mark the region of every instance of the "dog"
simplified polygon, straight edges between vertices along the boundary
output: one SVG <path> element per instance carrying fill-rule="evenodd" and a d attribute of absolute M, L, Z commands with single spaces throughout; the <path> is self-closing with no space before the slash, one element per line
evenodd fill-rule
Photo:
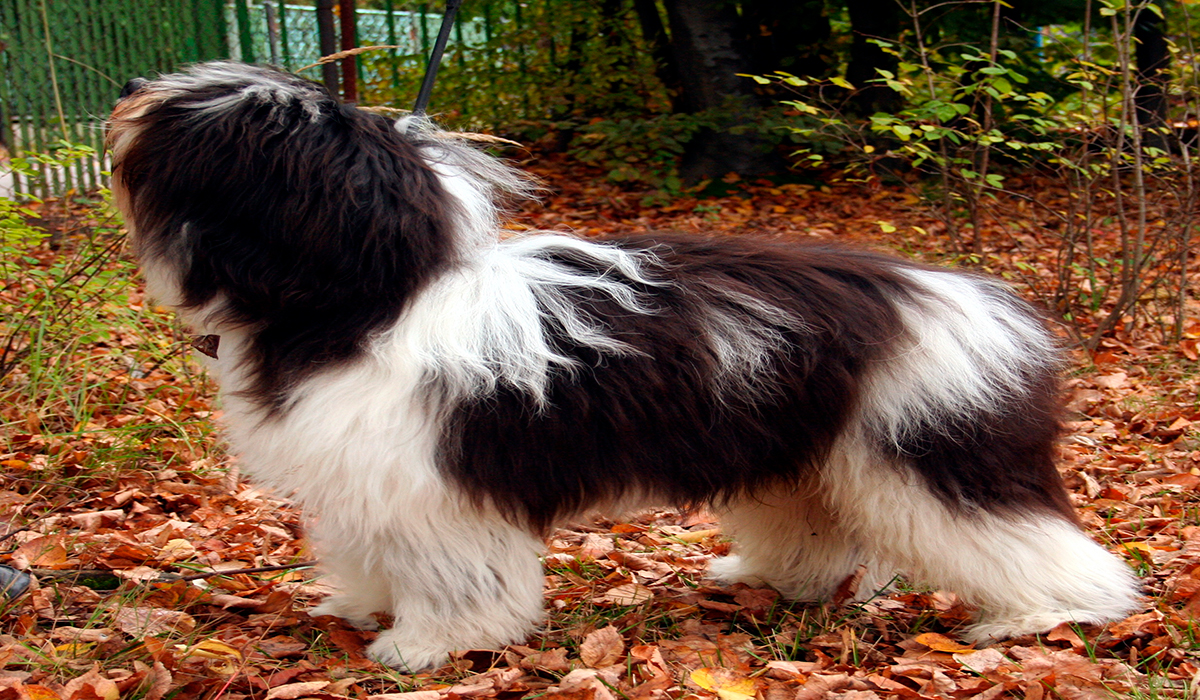
<path fill-rule="evenodd" d="M 151 296 L 174 308 L 195 331 L 219 342 L 210 365 L 222 388 L 226 439 L 254 479 L 296 499 L 310 517 L 314 546 L 341 589 L 312 610 L 370 629 L 381 610 L 395 617 L 368 649 L 374 660 L 409 671 L 437 667 L 454 650 L 521 642 L 542 616 L 542 538 L 557 524 L 602 508 L 622 512 L 650 505 L 710 508 L 735 541 L 732 554 L 712 560 L 710 575 L 719 582 L 771 586 L 792 600 L 825 600 L 853 573 L 865 570 L 864 591 L 884 585 L 899 571 L 918 582 L 954 590 L 980 610 L 964 638 L 977 642 L 1046 631 L 1063 622 L 1099 624 L 1122 618 L 1139 606 L 1138 584 L 1128 567 L 1082 532 L 1055 467 L 1060 351 L 1040 316 L 998 281 L 823 243 L 663 234 L 587 239 L 551 233 L 499 236 L 498 201 L 531 194 L 528 182 L 499 161 L 413 117 L 396 122 L 342 103 L 314 82 L 271 68 L 216 61 L 127 86 L 106 127 L 115 202 L 122 211 Z"/>

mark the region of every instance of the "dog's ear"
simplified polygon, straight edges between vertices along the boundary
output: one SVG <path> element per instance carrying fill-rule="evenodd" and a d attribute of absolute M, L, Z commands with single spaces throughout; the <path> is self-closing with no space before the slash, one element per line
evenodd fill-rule
<path fill-rule="evenodd" d="M 165 79 L 138 94 L 151 105 L 135 119 L 134 132 L 114 169 L 127 195 L 141 255 L 175 268 L 183 306 L 201 306 L 220 294 L 230 320 L 268 326 L 299 314 L 310 319 L 358 305 L 388 308 L 402 303 L 449 257 L 454 206 L 417 147 L 398 133 L 387 119 L 341 104 L 321 87 L 291 75 L 263 68 L 219 64 L 221 70 L 200 68 L 177 78 L 182 88 Z"/>

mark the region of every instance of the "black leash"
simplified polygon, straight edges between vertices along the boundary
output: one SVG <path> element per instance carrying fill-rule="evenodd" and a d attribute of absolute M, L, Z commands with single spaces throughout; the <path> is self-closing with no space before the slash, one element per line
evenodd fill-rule
<path fill-rule="evenodd" d="M 424 115 L 429 101 L 440 62 L 457 12 L 463 0 L 447 0 L 445 14 L 428 63 L 421 87 L 412 112 L 416 116 Z"/>

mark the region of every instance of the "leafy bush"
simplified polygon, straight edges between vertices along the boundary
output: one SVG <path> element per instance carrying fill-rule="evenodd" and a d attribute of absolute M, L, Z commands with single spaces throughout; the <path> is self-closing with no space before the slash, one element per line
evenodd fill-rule
<path fill-rule="evenodd" d="M 783 73 L 753 77 L 758 83 L 789 88 L 796 95 L 783 103 L 811 121 L 789 128 L 809 144 L 842 144 L 835 161 L 854 177 L 869 179 L 912 171 L 924 176 L 914 188 L 944 226 L 951 249 L 979 264 L 992 244 L 985 233 L 1006 217 L 1011 227 L 1016 211 L 1028 211 L 1029 226 L 1053 225 L 1060 233 L 1056 273 L 1049 279 L 1030 274 L 1030 285 L 1067 319 L 1086 345 L 1093 348 L 1103 335 L 1143 314 L 1177 340 L 1184 324 L 1190 242 L 1197 227 L 1196 141 L 1166 127 L 1140 124 L 1139 92 L 1150 78 L 1139 78 L 1134 65 L 1135 29 L 1143 13 L 1162 14 L 1153 2 L 1127 3 L 1101 0 L 1098 15 L 1108 20 L 1107 35 L 1076 26 L 1058 31 L 1058 45 L 1045 49 L 1053 64 L 1040 70 L 1039 86 L 1054 82 L 1056 95 L 1035 87 L 1028 74 L 1029 57 L 1000 46 L 1000 0 L 995 0 L 990 44 L 980 48 L 927 44 L 919 20 L 923 11 L 914 6 L 908 43 L 875 42 L 897 59 L 897 71 L 880 70 L 873 82 L 903 96 L 904 108 L 860 120 L 842 109 L 846 93 L 857 87 L 839 78 L 819 82 Z M 1031 193 L 1006 188 L 1006 176 L 1017 169 L 1053 176 L 1067 194 L 1067 207 L 1050 206 Z M 1182 111 L 1195 114 L 1199 92 L 1191 60 L 1179 60 L 1180 69 L 1162 78 Z M 805 163 L 825 167 L 828 155 L 811 146 L 798 151 Z M 1102 246 L 1095 236 L 1100 229 L 1115 229 L 1115 244 Z"/>

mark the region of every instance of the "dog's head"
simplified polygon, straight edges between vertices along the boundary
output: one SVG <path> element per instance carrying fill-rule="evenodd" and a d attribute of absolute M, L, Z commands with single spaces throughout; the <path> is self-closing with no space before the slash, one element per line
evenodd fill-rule
<path fill-rule="evenodd" d="M 421 122 L 402 132 L 385 117 L 342 104 L 317 84 L 274 69 L 218 61 L 127 86 L 108 123 L 107 144 L 112 157 L 114 198 L 124 215 L 152 297 L 181 311 L 186 321 L 206 333 L 237 333 L 248 339 L 237 363 L 247 369 L 250 383 L 239 388 L 272 406 L 284 401 L 288 388 L 310 373 L 356 356 L 374 333 L 394 322 L 419 290 L 496 231 L 491 192 L 516 180 L 506 168 L 470 147 L 445 141 Z"/>
<path fill-rule="evenodd" d="M 109 120 L 107 142 L 113 161 L 113 189 L 154 292 L 164 303 L 191 310 L 219 299 L 223 316 L 240 323 L 269 324 L 290 316 L 342 313 L 348 304 L 390 306 L 409 295 L 452 255 L 457 202 L 447 196 L 438 174 L 422 152 L 419 137 L 404 137 L 387 118 L 342 104 L 318 84 L 269 68 L 219 61 L 149 81 L 130 82 Z"/>

